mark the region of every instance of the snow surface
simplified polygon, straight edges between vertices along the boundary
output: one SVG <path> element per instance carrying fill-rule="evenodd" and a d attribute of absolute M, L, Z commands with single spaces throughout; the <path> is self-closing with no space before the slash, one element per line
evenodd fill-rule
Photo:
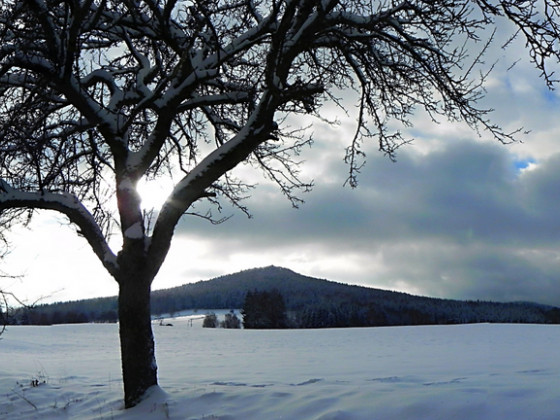
<path fill-rule="evenodd" d="M 480 324 L 476 325 L 274 331 L 202 329 L 200 315 L 190 325 L 189 318 L 165 319 L 174 326 L 159 326 L 159 321 L 154 321 L 161 388 L 155 387 L 145 401 L 133 409 L 123 410 L 117 324 L 88 324 L 45 327 L 27 326 L 9 327 L 0 340 L 0 419 L 244 419 L 369 419 L 428 419 L 557 420 L 560 416 L 560 326 Z"/>

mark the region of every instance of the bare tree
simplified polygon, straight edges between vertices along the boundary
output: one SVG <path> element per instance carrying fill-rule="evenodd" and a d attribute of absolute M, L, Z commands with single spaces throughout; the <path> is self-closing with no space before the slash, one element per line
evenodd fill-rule
<path fill-rule="evenodd" d="M 11 308 L 8 299 L 9 293 L 4 291 L 0 286 L 0 335 L 4 332 L 9 321 Z M 3 233 L 0 229 L 0 262 L 5 255 L 8 249 L 7 246 L 7 241 L 3 234 Z M 0 279 L 7 277 L 1 270 L 0 272 Z"/>
<path fill-rule="evenodd" d="M 8 323 L 10 307 L 9 306 L 7 296 L 5 292 L 4 291 L 0 289 L 0 335 L 4 332 L 7 324 Z"/>
<path fill-rule="evenodd" d="M 5 331 L 6 327 L 11 321 L 15 310 L 13 304 L 18 305 L 22 308 L 32 308 L 33 305 L 28 305 L 21 300 L 13 293 L 5 289 L 4 286 L 0 286 L 0 335 Z M 8 244 L 2 232 L 0 230 L 0 263 L 8 251 Z M 21 277 L 19 276 L 9 275 L 0 270 L 0 280 L 14 280 Z"/>
<path fill-rule="evenodd" d="M 29 309 L 33 308 L 33 304 L 29 305 L 25 303 L 21 300 L 14 294 L 5 290 L 0 289 L 0 335 L 5 331 L 6 327 L 10 322 L 16 309 L 14 309 L 13 305 L 14 301 L 19 307 Z M 0 278 L 14 278 L 11 276 L 7 276 L 0 273 Z"/>
<path fill-rule="evenodd" d="M 466 121 L 472 128 L 486 130 L 503 143 L 513 140 L 514 133 L 506 133 L 488 119 L 488 110 L 477 107 L 487 70 L 481 57 L 499 21 L 513 22 L 518 34 L 526 38 L 529 55 L 548 84 L 555 82 L 547 65 L 558 58 L 558 1 L 523 1 L 257 0 L 3 0 L 0 10 L 0 205 L 2 229 L 28 222 L 36 211 L 53 210 L 66 216 L 88 243 L 110 275 L 118 282 L 121 350 L 126 408 L 135 405 L 149 387 L 158 384 L 150 316 L 150 287 L 167 254 L 176 225 L 183 215 L 193 213 L 193 204 L 204 199 L 219 206 L 224 197 L 246 211 L 240 200 L 250 186 L 227 173 L 241 162 L 257 166 L 276 183 L 295 206 L 299 203 L 298 191 L 309 189 L 312 183 L 300 178 L 296 154 L 313 140 L 302 131 L 288 131 L 286 117 L 316 116 L 325 100 L 344 106 L 337 93 L 350 88 L 358 93 L 357 129 L 347 148 L 348 184 L 355 186 L 364 155 L 360 145 L 369 137 L 378 142 L 379 149 L 391 157 L 407 139 L 389 129 L 389 120 L 407 124 L 416 107 L 426 110 L 432 117 Z M 150 224 L 144 216 L 137 182 L 167 176 L 177 180 L 173 190 Z M 123 237 L 119 251 L 109 248 L 108 235 L 117 232 Z"/>

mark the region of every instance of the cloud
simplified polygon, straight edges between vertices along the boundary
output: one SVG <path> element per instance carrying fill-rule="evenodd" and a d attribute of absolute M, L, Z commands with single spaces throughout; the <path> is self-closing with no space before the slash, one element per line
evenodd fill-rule
<path fill-rule="evenodd" d="M 255 218 L 248 220 L 238 215 L 220 226 L 210 226 L 198 220 L 185 220 L 180 226 L 178 236 L 204 244 L 209 254 L 223 262 L 246 264 L 242 268 L 269 263 L 288 266 L 311 275 L 322 276 L 335 280 L 443 297 L 507 300 L 533 300 L 553 304 L 560 304 L 560 294 L 550 287 L 560 273 L 555 263 L 560 254 L 558 243 L 560 220 L 556 215 L 560 204 L 560 196 L 553 193 L 560 175 L 560 154 L 534 165 L 531 171 L 519 171 L 517 156 L 500 143 L 468 140 L 451 140 L 429 153 L 418 153 L 412 148 L 402 150 L 395 164 L 379 154 L 372 155 L 361 176 L 361 185 L 355 190 L 342 187 L 343 173 L 334 160 L 327 162 L 332 176 L 324 182 L 319 178 L 315 190 L 307 196 L 307 203 L 295 211 L 270 185 L 257 190 L 248 204 Z"/>

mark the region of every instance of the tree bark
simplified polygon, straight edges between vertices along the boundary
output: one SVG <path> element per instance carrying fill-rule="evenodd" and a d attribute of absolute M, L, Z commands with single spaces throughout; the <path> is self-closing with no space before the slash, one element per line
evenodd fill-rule
<path fill-rule="evenodd" d="M 157 379 L 157 367 L 155 359 L 155 348 L 151 322 L 150 301 L 151 282 L 135 270 L 122 276 L 119 280 L 119 296 L 118 300 L 119 320 L 119 332 L 121 344 L 121 355 L 125 402 L 125 408 L 130 408 L 137 404 L 150 387 L 158 384 Z"/>

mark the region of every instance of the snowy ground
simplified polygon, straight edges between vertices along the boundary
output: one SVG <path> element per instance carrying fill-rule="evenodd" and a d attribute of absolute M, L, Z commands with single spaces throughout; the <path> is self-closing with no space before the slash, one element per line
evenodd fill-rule
<path fill-rule="evenodd" d="M 186 318 L 172 320 L 174 327 L 154 325 L 161 388 L 154 389 L 149 399 L 133 409 L 123 411 L 117 326 L 88 324 L 45 327 L 9 327 L 0 341 L 0 419 L 240 419 L 322 419 L 413 420 L 428 419 L 556 420 L 560 418 L 560 326 L 516 325 L 482 325 L 274 331 L 203 329 L 199 318 L 190 325 Z"/>

